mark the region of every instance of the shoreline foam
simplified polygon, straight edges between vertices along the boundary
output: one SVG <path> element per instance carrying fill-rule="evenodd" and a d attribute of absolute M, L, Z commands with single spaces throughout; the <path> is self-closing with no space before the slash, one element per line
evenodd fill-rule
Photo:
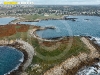
<path fill-rule="evenodd" d="M 9 41 L 6 40 L 1 40 L 0 46 L 8 46 L 10 47 L 18 50 L 21 51 L 24 54 L 24 58 L 20 59 L 19 61 L 22 61 L 23 60 L 23 62 L 17 65 L 17 67 L 14 68 L 14 69 L 7 73 L 5 73 L 5 75 L 18 75 L 17 72 L 19 72 L 20 75 L 22 71 L 24 71 L 31 63 L 32 62 L 33 56 L 34 55 L 34 48 L 29 44 L 28 43 L 22 40 L 16 40 L 13 42 L 12 43 L 9 43 Z M 3 42 L 2 42 L 3 41 Z M 16 43 L 17 43 L 17 44 Z M 16 46 L 17 45 L 17 46 Z M 23 60 L 24 59 L 24 60 Z"/>
<path fill-rule="evenodd" d="M 6 47 L 9 47 L 9 48 L 16 50 L 17 52 L 21 52 L 22 55 L 21 59 L 19 59 L 20 63 L 16 65 L 13 69 L 3 75 L 7 75 L 10 74 L 12 72 L 18 69 L 21 64 L 24 61 L 24 54 L 20 51 L 17 49 L 13 47 L 7 46 Z M 5 47 L 5 46 L 0 46 L 0 47 Z M 20 60 L 21 60 L 21 61 Z"/>
<path fill-rule="evenodd" d="M 78 71 L 76 75 L 84 75 L 82 74 L 90 75 L 92 73 L 98 75 L 96 74 L 100 74 L 100 65 L 99 66 L 100 62 L 97 63 L 92 66 L 87 66 L 89 67 L 86 66 L 82 68 Z M 95 67 L 98 66 L 99 68 Z"/>

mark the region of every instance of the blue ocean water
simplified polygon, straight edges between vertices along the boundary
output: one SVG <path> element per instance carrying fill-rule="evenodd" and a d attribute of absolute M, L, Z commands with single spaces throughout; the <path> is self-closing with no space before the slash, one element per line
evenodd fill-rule
<path fill-rule="evenodd" d="M 19 60 L 23 59 L 23 53 L 14 48 L 9 47 L 5 46 L 0 46 L 0 75 L 2 75 L 6 74 L 11 71 L 15 69 L 17 69 L 18 66 L 22 61 Z"/>
<path fill-rule="evenodd" d="M 15 18 L 11 18 L 13 17 L 9 18 L 11 17 L 3 17 L 5 18 L 0 18 L 0 25 L 5 25 L 12 21 L 13 20 L 17 19 Z"/>
<path fill-rule="evenodd" d="M 76 21 L 66 20 L 47 20 L 49 21 L 45 20 L 47 21 L 43 20 L 45 21 L 35 22 L 21 22 L 21 24 L 28 24 L 40 26 L 44 27 L 47 26 L 53 26 L 57 29 L 54 29 L 56 30 L 50 29 L 39 31 L 37 31 L 37 35 L 43 38 L 49 38 L 58 37 L 65 36 L 80 35 L 90 35 L 96 37 L 100 37 L 100 17 L 94 16 L 69 16 L 69 18 L 77 18 Z"/>

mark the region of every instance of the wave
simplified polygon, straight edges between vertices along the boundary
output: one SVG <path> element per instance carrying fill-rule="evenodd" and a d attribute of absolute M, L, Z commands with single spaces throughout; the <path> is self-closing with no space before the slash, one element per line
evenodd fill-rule
<path fill-rule="evenodd" d="M 24 54 L 22 52 L 22 57 L 19 61 L 20 63 L 13 69 L 7 73 L 3 74 L 6 75 L 7 75 L 14 71 L 18 69 L 21 64 L 24 60 Z M 9 47 L 14 49 L 16 48 L 13 47 Z M 17 51 L 18 51 L 18 50 L 17 49 Z"/>
<path fill-rule="evenodd" d="M 19 61 L 21 62 L 13 69 L 7 73 L 6 73 L 3 75 L 7 75 L 14 71 L 18 69 L 21 64 L 24 60 L 24 57 L 22 57 Z"/>
<path fill-rule="evenodd" d="M 24 54 L 23 54 L 21 59 L 18 61 L 23 62 L 24 60 Z"/>
<path fill-rule="evenodd" d="M 100 45 L 100 37 L 94 37 L 92 36 L 90 40 L 96 40 L 93 42 L 99 45 Z"/>
<path fill-rule="evenodd" d="M 100 62 L 96 63 L 92 66 L 87 66 L 89 67 L 86 66 L 79 70 L 76 75 L 100 75 Z M 94 44 L 95 43 L 99 45 L 100 45 L 100 38 L 99 37 L 89 36 L 91 37 L 90 40 L 94 40 Z"/>
<path fill-rule="evenodd" d="M 19 64 L 13 69 L 7 73 L 6 73 L 3 75 L 7 75 L 14 71 L 18 69 L 21 63 Z"/>
<path fill-rule="evenodd" d="M 76 75 L 100 75 L 100 62 L 97 63 L 92 66 L 86 67 L 86 66 L 82 68 L 82 69 L 78 71 Z M 96 67 L 97 66 L 99 67 Z"/>
<path fill-rule="evenodd" d="M 84 35 L 84 36 L 89 36 L 90 38 L 89 39 L 94 41 L 94 43 L 100 45 L 100 37 L 96 37 L 92 36 L 87 33 Z M 83 36 L 83 35 L 73 35 L 76 36 Z"/>

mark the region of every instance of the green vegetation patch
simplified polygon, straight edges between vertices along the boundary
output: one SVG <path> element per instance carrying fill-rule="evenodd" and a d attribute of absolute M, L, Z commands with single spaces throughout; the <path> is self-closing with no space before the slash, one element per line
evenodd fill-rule
<path fill-rule="evenodd" d="M 60 64 L 61 63 L 66 60 L 66 59 L 72 57 L 70 56 L 75 56 L 79 54 L 81 52 L 89 53 L 89 50 L 86 46 L 80 39 L 80 37 L 73 37 L 73 42 L 71 47 L 70 50 L 67 51 L 66 52 L 64 56 L 59 59 L 55 60 L 49 60 L 49 56 L 50 57 L 54 57 L 59 55 L 65 51 L 66 50 L 67 50 L 66 47 L 67 49 L 67 44 L 69 43 L 63 44 L 61 44 L 61 46 L 57 48 L 58 49 L 52 51 L 48 51 L 42 48 L 41 47 L 39 44 L 38 40 L 33 38 L 32 37 L 32 41 L 31 41 L 33 46 L 35 47 L 35 52 L 37 52 L 42 55 L 46 57 L 48 57 L 48 60 L 44 60 L 39 58 L 38 54 L 33 57 L 33 59 L 32 63 L 26 71 L 27 71 L 29 75 L 35 75 L 33 74 L 38 75 L 42 75 L 43 73 L 56 65 Z M 36 66 L 37 65 L 39 66 Z"/>
<path fill-rule="evenodd" d="M 16 29 L 18 29 L 22 26 L 16 26 Z"/>
<path fill-rule="evenodd" d="M 44 14 L 35 14 L 33 15 L 24 15 L 23 18 L 25 18 L 27 20 L 32 20 L 41 19 L 45 19 L 56 18 L 60 18 L 64 15 L 59 15 L 51 14 L 47 14 L 50 16 L 44 16 Z"/>

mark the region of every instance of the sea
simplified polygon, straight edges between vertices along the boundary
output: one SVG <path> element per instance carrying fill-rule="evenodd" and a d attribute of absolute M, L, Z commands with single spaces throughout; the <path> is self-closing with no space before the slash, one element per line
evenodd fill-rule
<path fill-rule="evenodd" d="M 13 17 L 2 17 L 4 18 L 0 18 L 0 25 L 5 25 L 11 22 L 11 21 L 17 19 Z"/>
<path fill-rule="evenodd" d="M 27 24 L 39 26 L 44 27 L 53 27 L 56 29 L 49 29 L 37 31 L 36 33 L 39 37 L 48 39 L 53 38 L 68 36 L 91 36 L 93 40 L 94 39 L 96 40 L 95 43 L 98 43 L 96 44 L 100 45 L 100 17 L 96 16 L 87 16 L 81 15 L 83 16 L 68 16 L 65 18 L 69 18 L 71 19 L 63 20 L 42 20 L 38 22 L 20 22 L 20 24 Z M 100 75 L 100 62 L 97 62 L 99 63 L 95 63 L 99 66 L 98 70 L 96 67 L 90 66 L 86 66 L 79 70 L 76 75 Z M 74 20 L 72 19 L 70 18 L 74 18 Z M 95 65 L 94 63 L 93 65 Z"/>
<path fill-rule="evenodd" d="M 23 53 L 20 51 L 14 48 L 6 46 L 0 46 L 0 75 L 5 75 L 9 74 L 13 71 L 17 69 L 18 69 L 18 68 L 23 61 L 24 57 Z"/>

